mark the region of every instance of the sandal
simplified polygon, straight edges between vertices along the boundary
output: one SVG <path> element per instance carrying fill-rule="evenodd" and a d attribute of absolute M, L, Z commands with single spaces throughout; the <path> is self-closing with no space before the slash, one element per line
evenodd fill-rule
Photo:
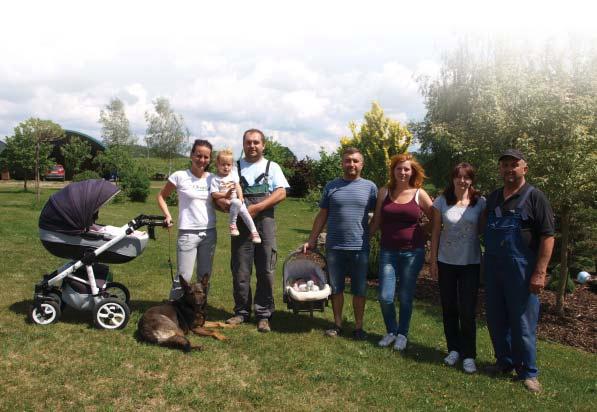
<path fill-rule="evenodd" d="M 328 337 L 337 337 L 341 335 L 342 334 L 342 330 L 339 326 L 335 325 L 331 328 L 326 330 L 324 334 Z"/>

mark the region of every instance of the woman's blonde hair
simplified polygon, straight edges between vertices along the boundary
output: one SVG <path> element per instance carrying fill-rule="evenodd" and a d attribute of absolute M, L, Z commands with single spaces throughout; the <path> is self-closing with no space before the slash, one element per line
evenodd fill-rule
<path fill-rule="evenodd" d="M 395 155 L 391 158 L 389 170 L 389 181 L 387 185 L 388 189 L 392 190 L 396 187 L 397 183 L 396 178 L 393 172 L 397 164 L 402 162 L 409 161 L 412 169 L 412 174 L 409 180 L 409 185 L 415 188 L 421 188 L 424 180 L 428 177 L 426 176 L 423 168 L 417 160 L 409 153 Z"/>
<path fill-rule="evenodd" d="M 216 161 L 218 161 L 222 158 L 233 158 L 233 151 L 229 148 L 225 148 L 221 150 L 220 150 L 217 152 Z"/>

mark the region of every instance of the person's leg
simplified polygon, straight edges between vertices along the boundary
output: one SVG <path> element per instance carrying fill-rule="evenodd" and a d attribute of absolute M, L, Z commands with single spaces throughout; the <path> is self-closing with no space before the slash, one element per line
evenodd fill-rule
<path fill-rule="evenodd" d="M 197 282 L 201 282 L 204 276 L 211 277 L 213 262 L 213 258 L 214 258 L 217 240 L 217 232 L 215 228 L 213 229 L 209 229 L 204 232 L 204 236 L 200 241 L 197 247 L 197 261 L 196 266 Z"/>
<path fill-rule="evenodd" d="M 462 352 L 461 353 L 464 358 L 476 358 L 476 310 L 479 282 L 479 271 L 480 265 L 476 264 L 462 266 L 458 280 L 458 303 L 460 319 L 460 339 Z"/>
<path fill-rule="evenodd" d="M 495 354 L 497 364 L 496 365 L 504 371 L 511 371 L 513 367 L 511 355 L 510 332 L 508 321 L 508 313 L 504 294 L 509 285 L 504 285 L 504 268 L 502 267 L 503 259 L 497 256 L 486 254 L 484 265 L 486 312 L 487 324 Z"/>
<path fill-rule="evenodd" d="M 329 249 L 326 252 L 326 257 L 331 289 L 332 289 L 331 299 L 335 325 L 341 329 L 343 320 L 342 316 L 344 299 L 345 275 L 344 255 L 339 250 Z"/>
<path fill-rule="evenodd" d="M 233 284 L 234 310 L 235 316 L 241 316 L 245 321 L 249 319 L 252 305 L 252 297 L 250 281 L 253 263 L 254 249 L 254 245 L 250 240 L 248 232 L 245 227 L 239 236 L 231 237 L 231 268 Z"/>
<path fill-rule="evenodd" d="M 247 208 L 241 201 L 237 199 L 240 205 L 239 208 L 238 213 L 250 232 L 252 233 L 257 232 L 256 226 Z M 236 218 L 235 221 L 236 223 Z"/>
<path fill-rule="evenodd" d="M 401 251 L 399 256 L 398 265 L 397 276 L 399 280 L 399 288 L 398 297 L 400 301 L 398 333 L 408 338 L 409 327 L 412 314 L 413 303 L 417 279 L 424 261 L 424 249 L 421 248 L 410 251 Z"/>
<path fill-rule="evenodd" d="M 511 259 L 509 270 L 508 287 L 506 291 L 506 302 L 508 309 L 509 324 L 511 331 L 512 361 L 519 377 L 523 379 L 536 377 L 538 373 L 536 362 L 536 330 L 539 312 L 539 301 L 537 295 L 529 293 L 529 284 L 534 264 L 526 259 Z"/>
<path fill-rule="evenodd" d="M 396 318 L 396 311 L 394 302 L 396 287 L 396 268 L 398 252 L 387 250 L 382 248 L 379 253 L 379 281 L 378 298 L 387 333 L 398 334 L 398 326 Z"/>
<path fill-rule="evenodd" d="M 353 308 L 355 319 L 355 328 L 359 330 L 363 329 L 363 322 L 367 291 L 367 279 L 369 251 L 367 250 L 363 250 L 359 251 L 355 251 L 353 265 L 351 272 L 351 291 L 353 295 Z"/>
<path fill-rule="evenodd" d="M 438 281 L 440 292 L 440 296 L 442 308 L 444 333 L 445 335 L 448 351 L 449 352 L 455 351 L 461 354 L 462 350 L 459 333 L 460 328 L 459 321 L 459 314 L 458 299 L 456 266 L 448 264 L 442 262 L 438 262 Z"/>
<path fill-rule="evenodd" d="M 256 224 L 262 242 L 254 246 L 254 259 L 256 275 L 256 287 L 254 304 L 255 314 L 257 319 L 269 319 L 272 315 L 275 309 L 273 293 L 275 268 L 277 260 L 277 251 L 275 231 L 276 230 L 274 217 L 263 217 L 260 218 Z M 243 225 L 244 230 L 247 230 L 246 225 Z"/>
<path fill-rule="evenodd" d="M 229 225 L 236 225 L 238 216 L 242 206 L 244 206 L 240 199 L 236 198 L 234 199 L 230 199 L 229 220 Z"/>
<path fill-rule="evenodd" d="M 169 297 L 169 299 L 173 301 L 179 299 L 183 294 L 182 286 L 181 286 L 179 278 L 183 277 L 187 283 L 191 282 L 194 267 L 197 255 L 197 247 L 201 239 L 200 240 L 199 231 L 179 230 L 177 242 L 177 274 L 173 281 Z"/>

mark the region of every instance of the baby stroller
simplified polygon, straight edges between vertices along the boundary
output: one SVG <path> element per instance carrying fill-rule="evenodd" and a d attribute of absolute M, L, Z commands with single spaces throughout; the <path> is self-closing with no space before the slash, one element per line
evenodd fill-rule
<path fill-rule="evenodd" d="M 42 280 L 35 285 L 34 302 L 29 311 L 29 318 L 34 324 L 47 325 L 58 321 L 65 306 L 84 311 L 92 311 L 95 326 L 102 329 L 120 329 L 125 327 L 128 322 L 130 313 L 129 308 L 130 293 L 124 285 L 112 281 L 109 267 L 103 263 L 125 263 L 139 256 L 146 246 L 149 238 L 154 239 L 154 226 L 163 226 L 163 217 L 140 215 L 121 227 L 107 226 L 95 224 L 99 209 L 121 191 L 112 183 L 99 179 L 72 183 L 51 196 L 42 211 L 39 220 L 39 233 L 41 242 L 48 251 L 55 256 L 72 260 L 50 274 L 44 275 Z M 136 230 L 147 225 L 149 234 Z"/>
<path fill-rule="evenodd" d="M 320 253 L 308 251 L 306 254 L 301 251 L 297 251 L 288 256 L 283 265 L 283 300 L 292 311 L 296 314 L 300 312 L 310 312 L 312 317 L 314 309 L 323 312 L 331 292 L 327 275 L 325 258 Z"/>

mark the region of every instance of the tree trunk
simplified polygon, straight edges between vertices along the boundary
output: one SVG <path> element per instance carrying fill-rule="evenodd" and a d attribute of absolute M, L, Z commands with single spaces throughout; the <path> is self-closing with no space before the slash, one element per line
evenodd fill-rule
<path fill-rule="evenodd" d="M 570 226 L 570 209 L 568 206 L 564 206 L 561 216 L 561 244 L 559 284 L 556 305 L 556 311 L 560 316 L 564 316 L 564 308 L 566 288 L 569 276 L 568 273 L 568 250 Z"/>

